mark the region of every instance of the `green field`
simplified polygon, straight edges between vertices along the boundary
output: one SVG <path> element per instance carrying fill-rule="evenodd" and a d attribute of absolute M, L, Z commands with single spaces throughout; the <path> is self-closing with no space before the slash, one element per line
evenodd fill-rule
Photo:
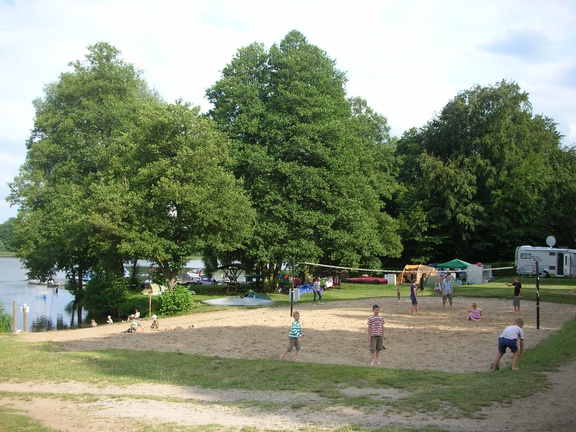
<path fill-rule="evenodd" d="M 267 360 L 245 360 L 218 358 L 216 365 L 212 357 L 172 353 L 140 353 L 136 363 L 130 350 L 114 350 L 87 352 L 65 352 L 56 343 L 21 343 L 15 335 L 0 335 L 0 381 L 7 382 L 53 381 L 60 382 L 69 380 L 102 386 L 108 384 L 127 386 L 138 383 L 198 386 L 212 389 L 265 391 L 271 389 L 283 392 L 309 392 L 328 398 L 338 405 L 343 405 L 361 410 L 376 407 L 380 403 L 369 397 L 349 397 L 339 391 L 345 387 L 389 388 L 407 392 L 408 396 L 388 402 L 390 408 L 404 413 L 433 413 L 448 406 L 454 417 L 475 418 L 479 409 L 495 403 L 505 403 L 534 394 L 550 385 L 543 372 L 552 371 L 576 359 L 576 319 L 572 318 L 563 329 L 531 349 L 519 372 L 512 372 L 459 374 L 434 371 L 397 370 L 333 365 L 308 364 L 304 367 L 298 363 Z M 384 285 L 362 285 L 344 284 L 341 289 L 330 289 L 330 301 L 347 300 L 397 295 L 395 288 Z M 540 300 L 549 302 L 576 303 L 575 279 L 546 279 L 540 281 Z M 489 284 L 456 287 L 460 296 L 511 298 L 510 289 L 503 284 L 511 278 L 503 278 Z M 15 431 L 43 430 L 28 417 L 5 408 L 0 408 L 0 429 Z M 525 299 L 534 299 L 536 295 L 535 278 L 522 278 Z M 198 300 L 221 294 L 222 287 L 206 287 L 195 295 Z M 288 305 L 288 296 L 274 293 L 273 299 Z M 153 429 L 140 430 L 173 431 L 172 426 L 159 425 Z M 475 382 L 475 398 L 469 397 L 470 382 Z M 206 307 L 198 306 L 192 313 L 202 313 Z M 301 301 L 308 301 L 311 296 L 306 294 Z M 6 398 L 15 395 L 3 394 Z M 424 295 L 433 294 L 427 290 Z"/>

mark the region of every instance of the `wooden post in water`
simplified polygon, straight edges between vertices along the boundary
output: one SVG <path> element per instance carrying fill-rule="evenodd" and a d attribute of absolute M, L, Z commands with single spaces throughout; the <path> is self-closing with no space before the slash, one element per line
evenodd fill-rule
<path fill-rule="evenodd" d="M 27 304 L 23 304 L 22 308 L 23 314 L 23 332 L 26 332 L 27 330 L 27 314 L 28 306 Z"/>
<path fill-rule="evenodd" d="M 13 304 L 13 319 L 12 332 L 15 333 L 16 333 L 17 329 L 17 303 L 14 299 Z"/>

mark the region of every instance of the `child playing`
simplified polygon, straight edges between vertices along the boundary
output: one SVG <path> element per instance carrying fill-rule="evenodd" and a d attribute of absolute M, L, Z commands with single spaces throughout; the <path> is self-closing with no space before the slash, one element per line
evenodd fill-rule
<path fill-rule="evenodd" d="M 494 371 L 499 369 L 499 363 L 507 348 L 513 353 L 512 364 L 512 370 L 518 370 L 517 365 L 516 367 L 517 360 L 522 358 L 524 349 L 524 333 L 522 329 L 524 322 L 522 318 L 516 318 L 513 325 L 506 327 L 499 337 L 498 342 L 498 352 L 493 363 L 491 365 L 491 370 Z M 517 342 L 520 339 L 520 348 L 519 353 Z"/>
<path fill-rule="evenodd" d="M 482 317 L 482 309 L 477 307 L 477 303 L 472 303 L 468 308 L 468 315 L 467 320 L 480 321 Z"/>
<path fill-rule="evenodd" d="M 441 293 L 441 283 L 443 279 L 441 276 L 437 278 L 435 282 L 435 286 L 434 290 L 437 295 L 440 295 Z"/>
<path fill-rule="evenodd" d="M 300 348 L 300 342 L 299 338 L 304 336 L 302 332 L 301 324 L 299 321 L 300 317 L 300 313 L 297 311 L 293 311 L 293 317 L 294 321 L 293 321 L 289 335 L 289 345 L 286 351 L 280 356 L 280 360 L 283 360 L 287 353 L 294 349 L 294 360 L 297 361 Z"/>
<path fill-rule="evenodd" d="M 379 315 L 379 306 L 375 304 L 372 308 L 374 314 L 368 318 L 368 334 L 369 348 L 371 355 L 371 365 L 381 365 L 379 358 L 381 350 L 386 348 L 383 344 L 383 339 L 385 339 L 383 329 L 385 322 L 384 318 Z"/>
<path fill-rule="evenodd" d="M 322 292 L 321 281 L 319 277 L 315 277 L 313 280 L 313 303 L 315 306 L 316 302 L 316 297 L 318 296 L 319 301 L 318 302 L 319 304 L 323 304 L 322 301 Z"/>
<path fill-rule="evenodd" d="M 418 315 L 419 313 L 419 309 L 417 297 L 418 293 L 417 292 L 417 287 L 414 281 L 411 285 L 410 289 L 411 309 L 411 314 L 417 313 L 415 314 Z"/>
<path fill-rule="evenodd" d="M 152 315 L 151 320 L 152 318 L 152 322 L 150 328 L 153 330 L 157 330 L 159 329 L 159 325 L 157 315 Z"/>
<path fill-rule="evenodd" d="M 113 324 L 113 321 L 110 315 L 108 315 L 107 318 L 107 324 Z"/>
<path fill-rule="evenodd" d="M 397 282 L 396 287 L 397 296 L 398 300 L 400 300 L 401 294 L 401 282 Z"/>

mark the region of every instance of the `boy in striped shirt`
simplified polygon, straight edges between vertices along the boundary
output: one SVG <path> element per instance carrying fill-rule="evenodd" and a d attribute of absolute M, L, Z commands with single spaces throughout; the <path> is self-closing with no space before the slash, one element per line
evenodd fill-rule
<path fill-rule="evenodd" d="M 513 354 L 512 361 L 512 370 L 518 370 L 516 365 L 519 358 L 521 359 L 524 351 L 524 334 L 523 329 L 524 322 L 522 318 L 516 318 L 513 325 L 506 327 L 499 337 L 498 342 L 498 352 L 493 363 L 491 365 L 491 370 L 494 371 L 499 369 L 499 364 L 502 357 L 505 353 L 508 347 Z M 518 342 L 519 341 L 520 348 L 518 351 Z"/>
<path fill-rule="evenodd" d="M 293 311 L 293 317 L 294 321 L 293 321 L 289 335 L 289 345 L 286 351 L 280 356 L 280 360 L 283 360 L 287 353 L 292 351 L 294 348 L 294 360 L 297 361 L 300 348 L 300 343 L 299 338 L 304 336 L 302 332 L 301 323 L 299 322 L 300 314 L 298 311 Z"/>
<path fill-rule="evenodd" d="M 371 365 L 381 365 L 381 362 L 379 361 L 380 351 L 385 348 L 383 341 L 385 338 L 383 331 L 385 321 L 383 317 L 379 315 L 380 307 L 375 304 L 372 308 L 374 314 L 368 318 L 368 334 L 369 348 L 371 355 Z"/>

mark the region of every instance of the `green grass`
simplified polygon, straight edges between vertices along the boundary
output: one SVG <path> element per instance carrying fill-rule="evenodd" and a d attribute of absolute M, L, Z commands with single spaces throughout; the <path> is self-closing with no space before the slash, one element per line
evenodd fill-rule
<path fill-rule="evenodd" d="M 136 363 L 130 350 L 110 350 L 87 352 L 66 352 L 56 343 L 21 343 L 16 335 L 0 335 L 0 380 L 22 382 L 40 380 L 63 382 L 70 380 L 101 385 L 129 386 L 137 383 L 166 384 L 222 389 L 264 390 L 311 392 L 323 397 L 330 405 L 340 405 L 360 409 L 377 409 L 384 402 L 371 396 L 348 397 L 340 390 L 350 387 L 395 389 L 405 395 L 397 399 L 386 400 L 384 404 L 393 410 L 405 413 L 436 413 L 441 409 L 447 416 L 475 418 L 481 408 L 497 403 L 505 403 L 535 394 L 551 385 L 543 372 L 552 371 L 576 359 L 576 318 L 572 318 L 561 330 L 527 351 L 519 371 L 502 370 L 497 373 L 450 373 L 435 371 L 420 371 L 334 365 L 308 364 L 270 360 L 242 360 L 174 353 L 140 352 Z M 383 285 L 363 285 L 343 284 L 342 289 L 331 289 L 324 294 L 330 302 L 367 298 L 396 296 L 396 288 Z M 546 279 L 540 281 L 540 300 L 575 304 L 574 279 Z M 511 279 L 505 278 L 488 284 L 457 287 L 456 295 L 462 296 L 511 298 L 511 289 L 503 284 Z M 35 427 L 31 420 L 5 409 L 0 411 L 0 430 L 49 430 Z M 535 279 L 523 278 L 524 298 L 535 299 Z M 253 404 L 261 409 L 273 411 L 277 406 L 272 403 L 242 401 L 243 406 Z M 272 298 L 282 304 L 288 304 L 288 296 L 274 293 Z M 207 291 L 194 297 L 199 299 L 222 295 L 222 291 L 211 293 Z M 313 402 L 308 408 L 321 410 L 327 402 Z M 206 306 L 198 306 L 193 313 L 216 309 Z M 167 426 L 158 430 L 164 431 L 181 430 L 176 427 Z M 310 302 L 312 294 L 302 295 L 302 302 Z M 470 382 L 474 382 L 474 397 L 470 397 Z M 345 427 L 342 431 L 365 430 Z M 432 295 L 432 290 L 428 288 L 423 295 Z M 403 286 L 405 295 L 409 288 Z"/>
<path fill-rule="evenodd" d="M 4 407 L 0 407 L 0 429 L 4 431 L 31 432 L 55 432 L 56 429 L 45 427 L 38 421 L 32 419 L 23 414 L 19 411 Z"/>
<path fill-rule="evenodd" d="M 241 360 L 173 353 L 140 353 L 138 362 L 134 362 L 130 350 L 112 350 L 88 352 L 61 352 L 58 343 L 28 344 L 19 342 L 15 335 L 0 336 L 0 351 L 7 354 L 0 359 L 0 379 L 21 381 L 44 380 L 59 382 L 70 380 L 106 385 L 130 386 L 135 383 L 169 384 L 224 389 L 267 390 L 312 392 L 334 400 L 345 400 L 348 406 L 365 406 L 368 402 L 360 398 L 346 398 L 338 390 L 345 387 L 392 388 L 411 394 L 390 404 L 398 409 L 434 412 L 443 404 L 453 405 L 455 414 L 471 415 L 479 408 L 495 401 L 503 402 L 533 394 L 548 384 L 542 372 L 552 370 L 576 358 L 576 319 L 572 319 L 561 330 L 527 352 L 520 371 L 515 372 L 503 370 L 498 373 L 459 374 L 429 371 L 397 370 L 335 365 L 305 364 L 288 362 L 284 363 L 268 360 Z M 477 382 L 474 399 L 469 397 L 470 382 Z M 508 392 L 500 391 L 505 386 Z"/>

